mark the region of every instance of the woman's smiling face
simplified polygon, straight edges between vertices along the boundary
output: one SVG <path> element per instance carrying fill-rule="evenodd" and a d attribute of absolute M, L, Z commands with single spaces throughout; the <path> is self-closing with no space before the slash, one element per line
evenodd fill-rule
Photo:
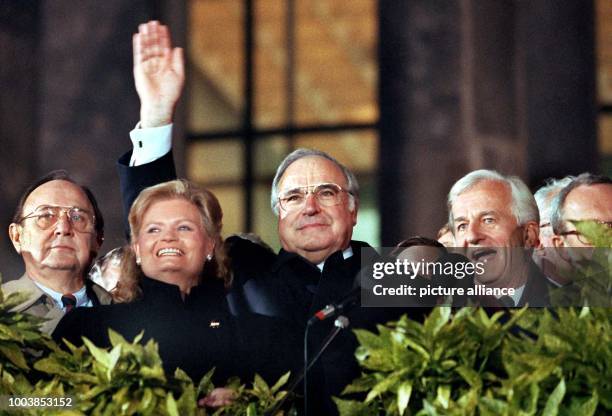
<path fill-rule="evenodd" d="M 204 266 L 206 256 L 214 251 L 214 242 L 205 231 L 199 209 L 192 203 L 183 198 L 156 201 L 145 212 L 143 216 L 141 226 L 134 244 L 134 250 L 141 263 L 141 268 L 146 276 L 165 282 L 182 286 L 187 282 L 196 284 Z"/>

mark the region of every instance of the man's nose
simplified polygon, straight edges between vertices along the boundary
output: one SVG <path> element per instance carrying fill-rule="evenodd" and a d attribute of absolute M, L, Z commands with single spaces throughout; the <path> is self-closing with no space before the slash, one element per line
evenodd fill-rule
<path fill-rule="evenodd" d="M 60 235 L 69 235 L 73 233 L 73 226 L 68 216 L 68 212 L 60 212 L 57 222 L 55 226 L 55 234 Z"/>
<path fill-rule="evenodd" d="M 467 225 L 467 229 L 464 236 L 463 245 L 464 247 L 468 247 L 472 245 L 477 245 L 484 239 L 484 235 L 481 232 L 480 227 L 478 223 L 472 223 Z"/>
<path fill-rule="evenodd" d="M 305 203 L 303 211 L 304 214 L 309 215 L 313 215 L 319 212 L 320 210 L 320 206 L 318 200 L 314 194 L 309 192 L 306 196 Z"/>

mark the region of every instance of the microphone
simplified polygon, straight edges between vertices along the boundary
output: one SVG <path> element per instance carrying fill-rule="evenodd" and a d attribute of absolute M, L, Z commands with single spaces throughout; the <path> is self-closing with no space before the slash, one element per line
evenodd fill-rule
<path fill-rule="evenodd" d="M 360 299 L 361 287 L 358 286 L 354 288 L 343 298 L 338 302 L 327 305 L 322 309 L 315 313 L 307 322 L 307 326 L 311 326 L 316 322 L 325 320 L 338 315 L 351 309 L 357 304 L 358 304 Z"/>

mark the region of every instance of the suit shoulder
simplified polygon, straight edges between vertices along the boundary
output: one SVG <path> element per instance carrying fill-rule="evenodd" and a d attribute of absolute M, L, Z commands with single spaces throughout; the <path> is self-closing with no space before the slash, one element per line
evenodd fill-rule
<path fill-rule="evenodd" d="M 14 293 L 20 293 L 27 295 L 21 303 L 12 309 L 14 312 L 22 312 L 26 310 L 42 296 L 42 292 L 40 290 L 29 278 L 22 276 L 21 278 L 3 283 L 1 287 L 3 293 L 5 297 Z"/>
<path fill-rule="evenodd" d="M 226 242 L 226 248 L 234 269 L 247 268 L 251 270 L 256 270 L 269 267 L 276 259 L 276 254 L 264 243 L 258 243 L 248 238 L 239 235 L 229 236 Z"/>

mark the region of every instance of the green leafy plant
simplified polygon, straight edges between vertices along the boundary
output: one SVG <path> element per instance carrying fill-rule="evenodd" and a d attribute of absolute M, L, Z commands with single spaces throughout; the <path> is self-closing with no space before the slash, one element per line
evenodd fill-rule
<path fill-rule="evenodd" d="M 236 392 L 236 398 L 232 404 L 222 407 L 211 414 L 215 416 L 246 415 L 250 416 L 267 415 L 273 416 L 296 415 L 295 407 L 290 407 L 289 411 L 279 410 L 271 414 L 276 405 L 284 400 L 288 393 L 280 389 L 287 384 L 290 375 L 289 371 L 281 377 L 273 386 L 269 386 L 264 379 L 256 374 L 251 388 L 248 388 L 236 378 L 229 380 L 226 386 L 232 389 Z M 212 375 L 212 371 L 203 377 L 198 390 L 203 395 L 210 393 L 215 387 L 210 380 Z"/>
<path fill-rule="evenodd" d="M 48 353 L 57 346 L 47 335 L 41 333 L 38 328 L 44 320 L 34 316 L 10 311 L 15 307 L 28 299 L 27 293 L 12 293 L 5 297 L 0 289 L 0 395 L 14 395 L 30 393 L 32 388 L 31 382 L 36 376 L 32 370 L 34 362 L 43 354 Z"/>
<path fill-rule="evenodd" d="M 397 323 L 378 327 L 378 334 L 355 330 L 360 343 L 356 356 L 363 370 L 363 375 L 345 389 L 344 394 L 364 393 L 365 400 L 335 399 L 341 415 L 541 415 L 581 415 L 606 414 L 612 410 L 612 340 L 610 336 L 611 313 L 609 309 L 584 308 L 580 310 L 570 309 L 555 311 L 555 316 L 547 310 L 527 309 L 499 312 L 489 317 L 483 309 L 463 308 L 453 315 L 448 308 L 436 308 L 422 325 L 403 316 Z"/>

